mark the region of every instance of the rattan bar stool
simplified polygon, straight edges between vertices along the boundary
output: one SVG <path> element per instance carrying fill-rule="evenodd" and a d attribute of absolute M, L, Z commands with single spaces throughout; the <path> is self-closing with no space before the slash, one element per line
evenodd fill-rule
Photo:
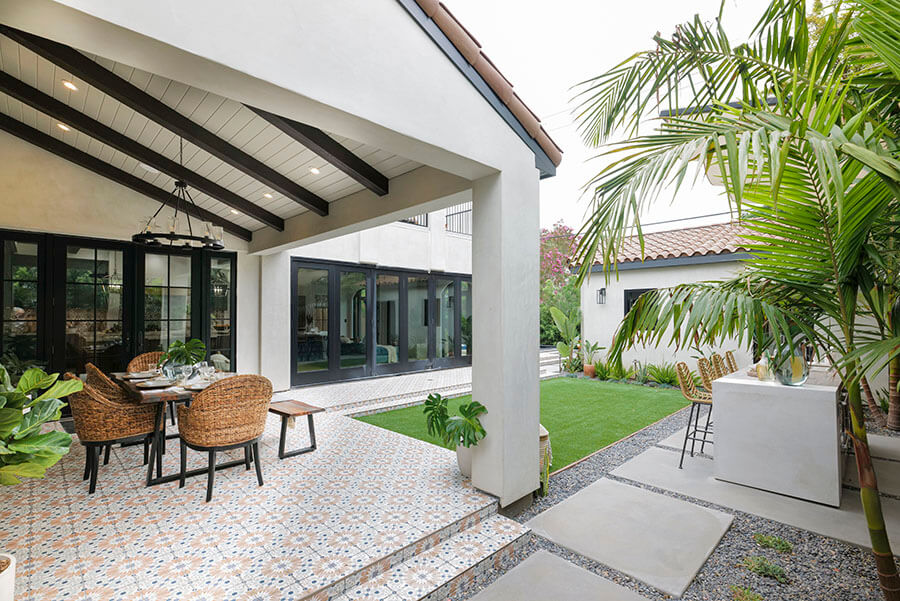
<path fill-rule="evenodd" d="M 237 375 L 215 382 L 194 397 L 190 406 L 178 406 L 181 460 L 179 487 L 184 487 L 186 475 L 186 448 L 208 453 L 208 477 L 206 501 L 211 501 L 215 476 L 217 451 L 244 448 L 246 469 L 250 469 L 251 462 L 255 464 L 257 479 L 260 487 L 263 483 L 258 441 L 264 430 L 269 406 L 272 396 L 272 385 L 268 379 L 257 375 Z"/>
<path fill-rule="evenodd" d="M 710 418 L 712 410 L 712 395 L 697 389 L 687 364 L 683 362 L 677 362 L 676 368 L 679 384 L 684 397 L 691 402 L 691 407 L 679 464 L 679 470 L 683 467 L 684 456 L 687 449 L 688 441 L 691 441 L 691 456 L 693 457 L 696 442 L 701 442 L 701 454 L 706 443 L 713 444 L 713 440 L 708 442 L 707 437 L 712 434 L 712 428 Z M 699 422 L 702 406 L 708 407 L 707 425 L 701 428 Z"/>
<path fill-rule="evenodd" d="M 725 361 L 729 371 L 729 373 L 734 373 L 738 371 L 738 366 L 733 352 L 729 350 L 725 352 Z"/>

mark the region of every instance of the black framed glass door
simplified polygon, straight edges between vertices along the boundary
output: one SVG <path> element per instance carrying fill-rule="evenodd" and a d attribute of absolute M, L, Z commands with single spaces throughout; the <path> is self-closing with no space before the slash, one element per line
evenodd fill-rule
<path fill-rule="evenodd" d="M 45 283 L 47 279 L 45 271 L 46 248 L 43 236 L 28 234 L 13 234 L 5 236 L 0 245 L 0 262 L 2 266 L 2 286 L 0 290 L 0 303 L 2 307 L 2 330 L 0 334 L 0 356 L 7 362 L 17 359 L 26 362 L 41 362 L 45 355 L 45 324 L 48 307 L 46 301 Z"/>

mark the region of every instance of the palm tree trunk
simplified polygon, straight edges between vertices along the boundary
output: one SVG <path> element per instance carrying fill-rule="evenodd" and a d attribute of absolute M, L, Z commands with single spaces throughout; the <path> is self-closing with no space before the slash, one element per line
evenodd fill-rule
<path fill-rule="evenodd" d="M 889 383 L 888 387 L 889 401 L 889 409 L 887 423 L 887 428 L 893 430 L 900 430 L 900 391 L 898 391 L 898 382 L 900 382 L 900 356 L 893 358 L 889 363 L 888 367 L 889 373 Z"/>
<path fill-rule="evenodd" d="M 853 442 L 859 477 L 861 500 L 868 527 L 880 585 L 885 601 L 900 601 L 900 579 L 886 530 L 875 473 L 873 468 L 867 440 L 859 382 L 854 382 L 848 388 L 848 401 L 851 415 L 852 429 L 850 436 Z"/>
<path fill-rule="evenodd" d="M 861 384 L 865 394 L 867 403 L 871 417 L 878 427 L 883 428 L 887 426 L 887 420 L 883 410 L 876 401 L 866 378 L 867 377 L 861 377 Z"/>

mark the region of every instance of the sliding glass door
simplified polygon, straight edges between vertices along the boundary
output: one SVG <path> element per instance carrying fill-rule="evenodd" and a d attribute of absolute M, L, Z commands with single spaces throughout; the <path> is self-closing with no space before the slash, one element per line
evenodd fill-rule
<path fill-rule="evenodd" d="M 366 268 L 356 265 L 329 263 L 296 258 L 292 264 L 292 385 L 299 385 L 468 364 L 471 360 L 471 282 L 466 275 L 433 275 L 412 271 Z"/>

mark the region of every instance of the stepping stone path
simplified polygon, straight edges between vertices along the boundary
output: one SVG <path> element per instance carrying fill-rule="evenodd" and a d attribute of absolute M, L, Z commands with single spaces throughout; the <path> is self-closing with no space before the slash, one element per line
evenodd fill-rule
<path fill-rule="evenodd" d="M 532 519 L 527 524 L 535 533 L 584 556 L 609 566 L 672 596 L 681 596 L 731 524 L 733 517 L 725 513 L 608 479 L 603 479 L 587 487 Z"/>
<path fill-rule="evenodd" d="M 542 550 L 535 553 L 478 594 L 473 597 L 471 601 L 645 601 L 644 597 L 575 565 L 546 551 Z"/>

